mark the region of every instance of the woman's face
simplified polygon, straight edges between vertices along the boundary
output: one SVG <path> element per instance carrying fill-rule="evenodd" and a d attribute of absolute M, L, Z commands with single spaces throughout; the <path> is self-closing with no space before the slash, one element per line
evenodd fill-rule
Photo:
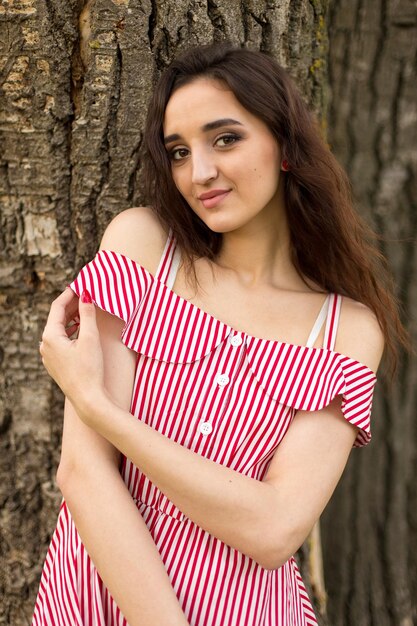
<path fill-rule="evenodd" d="M 164 121 L 164 135 L 171 162 L 171 169 L 174 183 L 191 208 L 212 231 L 227 232 L 240 228 L 253 221 L 267 226 L 277 219 L 279 212 L 284 210 L 282 183 L 280 176 L 281 156 L 278 144 L 265 123 L 244 108 L 225 84 L 213 79 L 199 78 L 175 91 L 167 104 Z"/>

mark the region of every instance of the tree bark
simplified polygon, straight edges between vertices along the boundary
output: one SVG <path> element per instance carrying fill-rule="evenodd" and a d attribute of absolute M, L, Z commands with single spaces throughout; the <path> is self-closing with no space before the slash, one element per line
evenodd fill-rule
<path fill-rule="evenodd" d="M 384 238 L 380 245 L 394 272 L 398 295 L 403 304 L 404 319 L 409 321 L 411 335 L 416 337 L 417 282 L 416 278 L 417 190 L 417 118 L 415 110 L 416 90 L 417 14 L 412 2 L 405 0 L 334 0 L 329 15 L 330 51 L 329 75 L 332 93 L 329 115 L 329 139 L 333 149 L 350 175 L 359 208 Z M 417 501 L 415 483 L 417 473 L 416 434 L 417 367 L 403 354 L 396 383 L 390 388 L 386 377 L 381 373 L 373 409 L 373 441 L 368 449 L 353 452 L 346 472 L 322 520 L 326 582 L 329 598 L 330 623 L 335 626 L 410 626 L 417 622 Z"/>

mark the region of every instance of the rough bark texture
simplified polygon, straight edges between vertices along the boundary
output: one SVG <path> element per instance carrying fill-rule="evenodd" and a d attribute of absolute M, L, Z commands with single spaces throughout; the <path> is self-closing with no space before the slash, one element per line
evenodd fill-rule
<path fill-rule="evenodd" d="M 404 304 L 404 318 L 410 322 L 412 335 L 416 338 L 417 278 L 416 247 L 417 221 L 417 130 L 416 99 L 417 15 L 415 3 L 408 0 L 334 0 L 329 11 L 330 39 L 330 79 L 332 95 L 329 117 L 330 141 L 335 152 L 348 170 L 361 210 L 385 238 L 381 245 L 394 271 L 398 294 Z M 417 501 L 415 485 L 417 472 L 416 435 L 417 428 L 416 411 L 417 367 L 405 356 L 401 363 L 397 381 L 391 390 L 381 376 L 373 410 L 373 441 L 367 450 L 354 451 L 347 471 L 322 520 L 326 579 L 329 602 L 330 623 L 335 626 L 410 626 L 417 623 Z"/>
<path fill-rule="evenodd" d="M 0 75 L 1 97 L 0 126 L 0 262 L 0 363 L 0 524 L 0 624 L 28 625 L 48 541 L 55 524 L 60 498 L 54 481 L 59 455 L 63 404 L 61 395 L 42 369 L 38 353 L 38 343 L 52 297 L 62 290 L 76 270 L 94 255 L 105 226 L 117 212 L 142 202 L 141 175 L 142 130 L 148 98 L 156 77 L 177 51 L 187 46 L 227 38 L 242 45 L 270 51 L 292 73 L 317 111 L 324 111 L 327 43 L 325 24 L 325 0 L 284 0 L 280 3 L 263 0 L 159 0 L 4 0 L 0 7 Z"/>

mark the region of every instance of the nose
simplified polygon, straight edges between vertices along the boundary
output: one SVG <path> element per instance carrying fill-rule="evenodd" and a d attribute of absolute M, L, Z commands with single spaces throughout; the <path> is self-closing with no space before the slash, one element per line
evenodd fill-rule
<path fill-rule="evenodd" d="M 192 154 L 192 183 L 198 185 L 203 185 L 212 180 L 216 179 L 218 174 L 217 166 L 213 155 L 210 155 L 202 151 Z"/>

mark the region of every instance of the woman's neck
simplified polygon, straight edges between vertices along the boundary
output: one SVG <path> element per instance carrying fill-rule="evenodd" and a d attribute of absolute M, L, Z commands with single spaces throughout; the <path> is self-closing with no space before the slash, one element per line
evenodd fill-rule
<path fill-rule="evenodd" d="M 272 223 L 257 223 L 253 222 L 239 229 L 223 234 L 222 247 L 215 261 L 215 266 L 224 271 L 233 273 L 242 284 L 249 288 L 254 288 L 266 285 L 272 285 L 286 289 L 294 289 L 305 288 L 305 285 L 298 274 L 291 260 L 291 243 L 287 220 L 283 216 Z"/>

